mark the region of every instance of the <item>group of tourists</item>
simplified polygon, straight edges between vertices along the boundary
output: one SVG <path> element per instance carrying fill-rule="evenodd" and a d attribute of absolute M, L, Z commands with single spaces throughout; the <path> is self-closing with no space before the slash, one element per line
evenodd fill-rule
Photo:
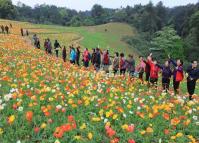
<path fill-rule="evenodd" d="M 8 25 L 3 26 L 5 25 L 1 25 L 0 28 L 1 26 L 1 33 L 5 34 L 9 34 L 10 33 L 9 29 L 10 30 L 11 27 L 12 29 L 12 24 L 10 24 L 10 28 Z"/>
<path fill-rule="evenodd" d="M 152 53 L 147 57 L 146 61 L 142 56 L 139 57 L 140 61 L 139 65 L 138 66 L 138 71 L 140 80 L 143 81 L 143 74 L 145 73 L 146 81 L 151 84 L 149 85 L 153 85 L 157 86 L 158 79 L 159 73 L 160 71 L 162 74 L 162 87 L 165 92 L 167 92 L 169 89 L 171 77 L 173 76 L 173 87 L 175 94 L 179 94 L 179 90 L 180 84 L 183 80 L 184 78 L 183 61 L 181 59 L 173 60 L 171 58 L 169 54 L 168 56 L 168 60 L 165 61 L 164 65 L 159 64 L 157 60 L 152 57 Z M 199 70 L 197 67 L 197 61 L 195 60 L 193 60 L 185 72 L 186 73 L 187 81 L 187 88 L 189 95 L 189 99 L 192 100 L 192 96 L 194 93 L 196 85 L 196 83 L 199 77 Z"/>
<path fill-rule="evenodd" d="M 121 74 L 119 75 L 124 75 L 128 74 L 131 78 L 138 77 L 142 83 L 145 81 L 147 82 L 149 87 L 157 87 L 157 83 L 159 78 L 159 73 L 162 72 L 162 87 L 164 92 L 168 92 L 170 84 L 171 79 L 173 79 L 173 87 L 175 94 L 179 94 L 179 90 L 180 84 L 184 77 L 183 61 L 181 59 L 173 60 L 168 54 L 168 60 L 165 61 L 164 65 L 159 64 L 157 60 L 153 57 L 152 53 L 145 59 L 140 55 L 139 60 L 136 67 L 134 56 L 130 53 L 126 59 L 124 53 L 120 53 L 120 54 L 116 51 L 114 57 L 110 57 L 109 50 L 102 51 L 99 47 L 93 49 L 91 54 L 87 48 L 83 52 L 80 51 L 80 45 L 75 48 L 72 44 L 69 48 L 69 55 L 70 63 L 80 66 L 80 59 L 82 58 L 83 66 L 87 68 L 91 63 L 96 71 L 103 70 L 108 74 L 112 70 L 114 75 Z M 189 95 L 189 99 L 192 100 L 192 96 L 194 93 L 197 81 L 199 77 L 199 70 L 197 67 L 197 60 L 193 60 L 190 65 L 185 72 L 187 79 L 187 88 Z M 58 41 L 56 39 L 54 42 L 54 50 L 57 58 L 59 55 L 59 50 L 63 49 L 62 50 L 62 57 L 64 62 L 66 62 L 67 52 L 66 47 L 61 47 Z M 53 48 L 51 42 L 49 38 L 46 38 L 44 44 L 44 48 L 47 54 L 53 55 Z M 34 46 L 40 50 L 40 41 L 36 34 L 33 35 Z M 80 58 L 81 54 L 82 52 L 82 56 Z M 145 74 L 145 79 L 143 78 Z"/>

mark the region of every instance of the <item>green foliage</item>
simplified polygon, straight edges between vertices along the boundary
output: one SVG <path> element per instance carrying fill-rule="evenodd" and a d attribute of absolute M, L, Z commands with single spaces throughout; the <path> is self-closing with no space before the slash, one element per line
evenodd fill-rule
<path fill-rule="evenodd" d="M 139 55 L 146 56 L 150 53 L 150 41 L 149 43 L 147 39 L 146 41 L 146 33 L 138 33 L 133 36 L 127 36 L 123 38 L 123 42 L 124 41 L 132 47 L 136 49 L 136 51 Z"/>
<path fill-rule="evenodd" d="M 15 5 L 13 5 L 11 0 L 0 0 L 0 18 L 7 18 L 8 19 L 15 18 L 15 17 L 17 13 L 16 14 L 16 10 L 14 6 Z"/>
<path fill-rule="evenodd" d="M 155 33 L 155 36 L 152 41 L 152 46 L 156 47 L 155 48 L 160 50 L 164 52 L 165 56 L 169 54 L 173 56 L 171 57 L 178 58 L 184 58 L 183 53 L 184 55 L 183 48 L 183 43 L 181 38 L 177 35 L 175 30 L 173 28 L 169 27 L 164 27 L 162 30 Z"/>

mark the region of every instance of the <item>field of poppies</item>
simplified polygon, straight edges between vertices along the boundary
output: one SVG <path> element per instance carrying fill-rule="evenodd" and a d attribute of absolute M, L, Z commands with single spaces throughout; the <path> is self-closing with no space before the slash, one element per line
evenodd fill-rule
<path fill-rule="evenodd" d="M 178 96 L 172 94 L 161 93 L 161 89 L 148 89 L 145 84 L 142 85 L 137 79 L 131 80 L 127 77 L 115 77 L 111 76 L 107 77 L 103 72 L 95 73 L 92 68 L 89 69 L 79 68 L 68 63 L 63 63 L 61 59 L 56 59 L 55 57 L 46 55 L 42 50 L 35 49 L 18 35 L 13 34 L 7 35 L 0 34 L 0 143 L 78 143 L 154 143 L 197 143 L 199 138 L 199 103 L 197 98 L 193 101 L 188 101 L 187 96 L 185 92 Z"/>

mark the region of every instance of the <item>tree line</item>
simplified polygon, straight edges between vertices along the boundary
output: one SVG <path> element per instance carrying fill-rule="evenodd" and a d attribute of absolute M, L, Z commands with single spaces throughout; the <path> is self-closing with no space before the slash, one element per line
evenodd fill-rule
<path fill-rule="evenodd" d="M 124 22 L 129 24 L 135 27 L 138 31 L 136 36 L 130 37 L 124 37 L 123 40 L 133 47 L 137 49 L 141 55 L 146 55 L 152 50 L 159 58 L 160 56 L 163 60 L 167 54 L 173 54 L 173 56 L 177 58 L 181 58 L 187 60 L 198 59 L 197 53 L 199 53 L 199 3 L 195 4 L 189 4 L 185 6 L 179 6 L 171 8 L 165 7 L 161 1 L 155 5 L 151 2 L 145 5 L 138 4 L 138 5 L 123 7 L 117 9 L 113 9 L 105 8 L 98 4 L 94 5 L 90 11 L 78 11 L 71 9 L 63 7 L 59 7 L 52 5 L 36 5 L 33 8 L 22 3 L 18 3 L 16 6 L 12 4 L 11 0 L 0 0 L 0 18 L 12 19 L 22 21 L 28 21 L 33 23 L 50 24 L 56 24 L 66 26 L 86 26 L 103 24 L 111 22 Z"/>

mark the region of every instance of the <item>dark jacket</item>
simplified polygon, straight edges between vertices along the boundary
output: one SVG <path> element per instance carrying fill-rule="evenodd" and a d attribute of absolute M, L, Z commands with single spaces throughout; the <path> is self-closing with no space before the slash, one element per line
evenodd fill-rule
<path fill-rule="evenodd" d="M 157 65 L 162 71 L 162 78 L 167 79 L 171 78 L 172 74 L 172 72 L 170 66 L 168 66 L 168 67 L 157 64 Z"/>
<path fill-rule="evenodd" d="M 100 65 L 101 63 L 101 55 L 99 51 L 97 51 L 96 54 L 95 62 L 93 62 L 97 65 Z"/>
<path fill-rule="evenodd" d="M 191 64 L 187 69 L 186 71 L 188 74 L 187 80 L 189 80 L 187 81 L 193 80 L 197 81 L 199 78 L 199 69 L 195 68 L 194 67 L 193 69 Z"/>
<path fill-rule="evenodd" d="M 150 64 L 146 61 L 145 60 L 143 61 L 146 65 L 145 68 L 145 72 L 148 73 L 150 73 Z"/>

